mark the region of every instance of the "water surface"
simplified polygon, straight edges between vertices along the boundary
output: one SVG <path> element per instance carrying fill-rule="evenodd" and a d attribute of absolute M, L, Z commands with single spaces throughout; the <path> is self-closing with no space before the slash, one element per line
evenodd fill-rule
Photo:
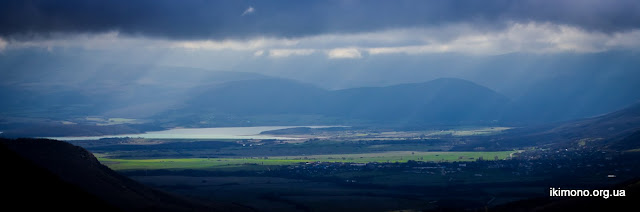
<path fill-rule="evenodd" d="M 47 138 L 59 140 L 98 140 L 104 138 L 121 138 L 125 137 L 155 139 L 273 139 L 290 140 L 299 139 L 301 138 L 287 137 L 282 137 L 270 135 L 260 135 L 261 132 L 266 131 L 302 127 L 318 128 L 339 127 L 342 126 L 259 126 L 257 127 L 227 127 L 205 128 L 178 128 L 160 131 L 154 131 L 138 134 L 108 135 L 102 136 L 80 136 L 58 137 L 47 137 Z"/>

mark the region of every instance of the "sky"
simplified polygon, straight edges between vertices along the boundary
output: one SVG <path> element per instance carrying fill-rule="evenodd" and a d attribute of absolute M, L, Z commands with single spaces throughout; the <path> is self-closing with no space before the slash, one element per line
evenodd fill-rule
<path fill-rule="evenodd" d="M 423 1 L 396 0 L 392 1 L 361 0 L 323 1 L 262 1 L 240 0 L 219 1 L 121 0 L 108 1 L 50 0 L 10 0 L 0 2 L 0 61 L 23 51 L 42 51 L 52 55 L 79 55 L 73 62 L 93 62 L 127 64 L 147 64 L 201 68 L 213 70 L 254 72 L 314 82 L 329 88 L 353 87 L 352 81 L 367 77 L 367 70 L 378 74 L 363 84 L 389 84 L 451 76 L 471 79 L 497 89 L 493 82 L 469 77 L 477 64 L 484 64 L 502 55 L 521 54 L 536 58 L 571 55 L 576 56 L 614 52 L 629 52 L 634 55 L 640 48 L 640 1 L 582 0 L 553 1 L 549 0 Z M 395 68 L 406 72 L 403 79 L 384 81 L 388 77 L 393 78 Z M 493 65 L 479 68 L 492 69 Z M 388 70 L 374 70 L 383 67 Z"/>
<path fill-rule="evenodd" d="M 126 46 L 133 43 L 143 46 L 156 46 L 162 48 L 179 48 L 201 50 L 251 50 L 257 56 L 285 57 L 321 51 L 329 58 L 361 58 L 363 54 L 375 54 L 447 52 L 459 52 L 481 54 L 496 54 L 515 51 L 548 52 L 568 51 L 583 52 L 594 52 L 622 48 L 637 48 L 639 44 L 637 37 L 640 24 L 640 4 L 636 1 L 596 1 L 592 0 L 560 1 L 507 1 L 503 0 L 475 1 L 361 1 L 354 0 L 332 1 L 190 1 L 179 2 L 162 0 L 122 1 L 19 1 L 3 1 L 0 11 L 0 33 L 3 49 L 31 46 L 61 47 L 78 46 L 86 48 L 114 48 L 113 43 L 120 43 Z"/>

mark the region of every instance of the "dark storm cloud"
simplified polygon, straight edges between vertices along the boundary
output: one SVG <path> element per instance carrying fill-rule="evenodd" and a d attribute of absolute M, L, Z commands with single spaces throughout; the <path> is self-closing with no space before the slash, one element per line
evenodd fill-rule
<path fill-rule="evenodd" d="M 489 30 L 504 27 L 505 23 L 534 21 L 573 25 L 588 30 L 608 33 L 627 30 L 640 27 L 640 1 L 593 1 L 589 0 L 571 1 L 524 1 L 520 0 L 464 1 L 409 1 L 405 0 L 383 1 L 358 0 L 338 1 L 183 1 L 157 0 L 113 0 L 109 1 L 47 0 L 17 0 L 15 1 L 1 1 L 0 6 L 0 37 L 12 39 L 29 39 L 46 37 L 53 34 L 82 33 L 95 33 L 115 31 L 129 35 L 137 35 L 175 39 L 209 39 L 244 38 L 259 36 L 296 37 L 328 33 L 343 33 L 373 31 L 394 28 L 436 26 L 453 23 L 467 23 Z M 245 12 L 250 8 L 255 8 L 249 13 Z"/>

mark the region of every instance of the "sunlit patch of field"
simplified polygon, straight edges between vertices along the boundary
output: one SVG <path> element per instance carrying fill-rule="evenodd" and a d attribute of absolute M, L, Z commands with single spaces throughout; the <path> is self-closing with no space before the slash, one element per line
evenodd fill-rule
<path fill-rule="evenodd" d="M 392 151 L 390 152 L 354 154 L 311 155 L 305 156 L 288 156 L 266 157 L 228 158 L 177 158 L 155 159 L 114 159 L 105 157 L 105 155 L 96 155 L 102 163 L 115 170 L 131 170 L 154 169 L 205 169 L 236 168 L 247 165 L 291 165 L 309 162 L 325 162 L 348 163 L 371 163 L 369 162 L 392 163 L 397 162 L 404 163 L 410 160 L 418 161 L 443 162 L 474 161 L 479 159 L 488 160 L 500 160 L 509 158 L 514 151 L 482 152 L 425 152 L 403 151 Z"/>
<path fill-rule="evenodd" d="M 459 129 L 445 130 L 433 132 L 426 134 L 428 136 L 449 135 L 454 136 L 470 136 L 489 135 L 496 134 L 506 130 L 511 129 L 512 128 L 506 127 L 484 127 L 486 128 L 464 129 Z"/>

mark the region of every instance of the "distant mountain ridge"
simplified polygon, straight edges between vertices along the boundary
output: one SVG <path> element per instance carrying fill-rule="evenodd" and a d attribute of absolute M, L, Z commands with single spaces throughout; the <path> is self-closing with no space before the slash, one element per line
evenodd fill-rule
<path fill-rule="evenodd" d="M 342 111 L 338 111 L 339 114 L 365 118 L 373 118 L 379 120 L 393 120 L 399 118 L 409 121 L 440 121 L 444 123 L 467 121 L 490 121 L 499 119 L 502 107 L 509 102 L 508 98 L 487 88 L 465 80 L 450 78 L 440 78 L 429 82 L 404 84 L 385 87 L 357 88 L 336 91 L 331 102 L 336 102 L 340 105 L 345 105 Z"/>
<path fill-rule="evenodd" d="M 0 59 L 0 69 L 3 73 L 0 82 L 0 125 L 6 117 L 31 117 L 67 121 L 71 118 L 94 116 L 126 118 L 148 118 L 168 111 L 182 108 L 203 89 L 222 83 L 235 81 L 284 78 L 314 85 L 328 89 L 361 88 L 365 86 L 386 86 L 407 83 L 419 83 L 444 77 L 462 78 L 486 87 L 510 98 L 511 102 L 500 119 L 511 124 L 524 125 L 581 119 L 617 110 L 640 99 L 640 82 L 640 58 L 639 52 L 626 50 L 601 52 L 585 54 L 566 53 L 549 55 L 528 53 L 513 53 L 484 57 L 460 54 L 449 54 L 426 57 L 419 55 L 386 55 L 382 57 L 370 55 L 368 60 L 355 63 L 313 63 L 298 57 L 291 57 L 285 60 L 295 60 L 295 64 L 287 63 L 254 64 L 252 60 L 230 67 L 190 64 L 185 67 L 166 65 L 161 61 L 145 64 L 141 61 L 124 64 L 108 58 L 73 54 L 61 51 L 54 54 L 45 50 L 25 50 L 5 52 Z"/>
<path fill-rule="evenodd" d="M 606 82 L 577 79 L 575 83 L 572 76 L 563 76 L 545 83 L 538 83 L 529 90 L 511 99 L 500 93 L 471 81 L 454 78 L 440 78 L 426 82 L 401 84 L 381 87 L 362 87 L 337 90 L 327 90 L 312 84 L 254 73 L 215 71 L 183 67 L 169 67 L 145 65 L 115 65 L 109 64 L 84 67 L 68 67 L 54 68 L 45 76 L 22 74 L 13 69 L 0 84 L 0 131 L 10 131 L 24 124 L 31 124 L 36 127 L 73 124 L 77 126 L 58 126 L 65 129 L 95 124 L 84 120 L 88 117 L 143 119 L 151 126 L 145 128 L 285 125 L 384 125 L 418 127 L 438 125 L 499 125 L 520 126 L 570 120 L 610 111 L 611 105 L 621 105 L 638 95 L 627 92 L 623 95 L 607 95 L 620 90 L 630 89 L 628 81 L 633 77 L 616 73 L 615 79 L 626 79 L 625 83 L 619 87 L 603 90 L 599 88 Z M 46 67 L 23 67 L 28 74 Z M 87 72 L 75 73 L 79 68 L 87 68 Z M 131 132 L 118 130 L 115 134 Z M 589 79 L 596 77 L 591 74 L 585 77 Z"/>
<path fill-rule="evenodd" d="M 187 103 L 187 107 L 179 111 L 186 113 L 194 112 L 203 113 L 231 113 L 237 115 L 246 115 L 296 114 L 319 115 L 344 119 L 367 120 L 376 123 L 437 124 L 458 124 L 462 122 L 476 123 L 483 122 L 487 123 L 499 119 L 503 108 L 510 102 L 508 98 L 487 88 L 465 80 L 450 78 L 443 78 L 427 82 L 406 84 L 384 87 L 378 87 L 356 88 L 332 91 L 321 89 L 311 85 L 283 79 L 252 80 L 228 82 L 201 92 L 198 96 Z"/>

